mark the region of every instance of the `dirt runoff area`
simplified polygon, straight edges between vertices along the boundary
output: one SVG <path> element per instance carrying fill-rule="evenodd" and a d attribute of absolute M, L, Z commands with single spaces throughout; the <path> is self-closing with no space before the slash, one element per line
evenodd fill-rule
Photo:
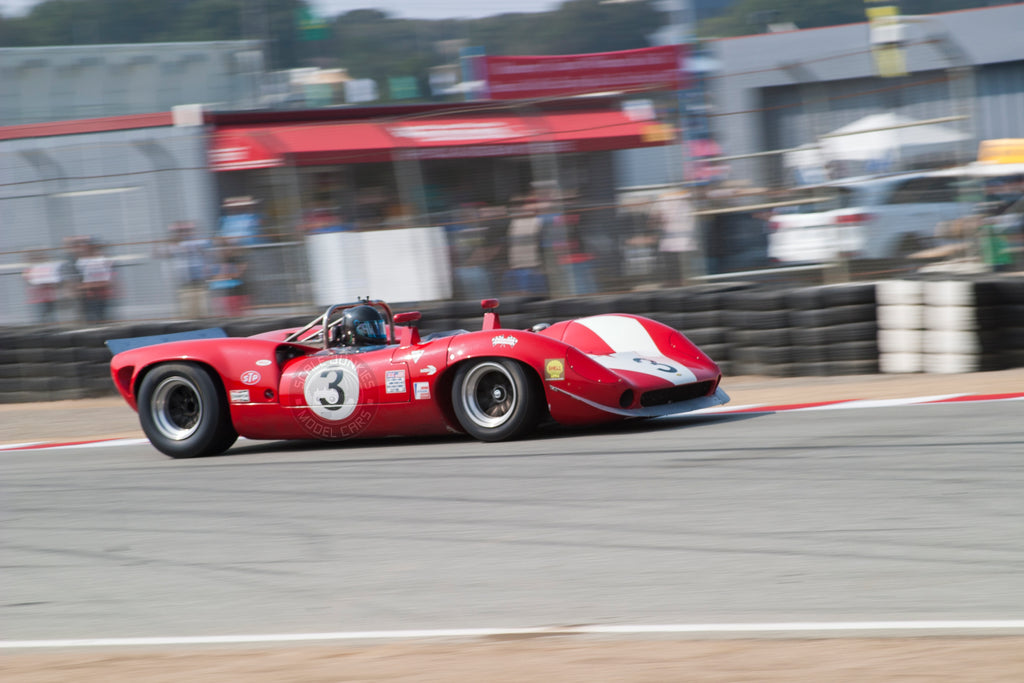
<path fill-rule="evenodd" d="M 322 644 L 311 645 L 120 649 L 9 650 L 0 657 L 0 680 L 12 683 L 48 683 L 118 681 L 149 683 L 196 681 L 261 683 L 379 681 L 477 683 L 512 683 L 546 681 L 561 683 L 664 683 L 679 682 L 710 683 L 875 682 L 1018 683 L 1024 680 L 1024 636 L 830 637 L 743 639 L 617 638 L 554 635 L 549 636 Z M 857 377 L 781 379 L 757 377 L 727 378 L 723 385 L 735 405 L 783 405 L 847 399 L 888 399 L 955 394 L 997 395 L 1024 391 L 1024 369 L 964 375 L 896 375 Z M 52 404 L 0 405 L 0 444 L 142 436 L 134 413 L 116 398 L 69 402 L 57 412 Z"/>
<path fill-rule="evenodd" d="M 754 640 L 630 640 L 602 641 L 555 638 L 495 641 L 329 646 L 221 650 L 92 651 L 39 654 L 9 654 L 0 659 L 0 676 L 9 683 L 66 683 L 70 682 L 181 683 L 188 681 L 258 683 L 314 683 L 399 681 L 409 683 L 755 683 L 916 683 L 1020 683 L 1024 678 L 1024 637 L 986 638 L 945 637 Z"/>

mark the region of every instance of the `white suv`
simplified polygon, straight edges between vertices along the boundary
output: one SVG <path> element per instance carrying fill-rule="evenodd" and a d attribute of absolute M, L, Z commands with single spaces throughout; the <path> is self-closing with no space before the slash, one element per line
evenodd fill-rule
<path fill-rule="evenodd" d="M 822 187 L 832 198 L 828 200 L 775 212 L 771 220 L 768 250 L 769 257 L 778 262 L 826 262 L 842 257 L 872 259 L 901 257 L 925 247 L 935 237 L 938 224 L 970 214 L 975 204 L 963 200 L 962 176 L 939 171 L 839 181 Z"/>

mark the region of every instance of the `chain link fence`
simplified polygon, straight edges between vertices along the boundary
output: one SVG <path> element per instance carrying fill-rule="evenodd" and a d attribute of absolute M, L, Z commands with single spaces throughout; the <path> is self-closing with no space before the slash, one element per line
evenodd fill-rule
<path fill-rule="evenodd" d="M 948 112 L 925 120 L 882 118 L 832 130 L 811 140 L 763 152 L 728 156 L 707 139 L 703 148 L 692 140 L 644 149 L 641 163 L 660 169 L 664 182 L 637 186 L 622 176 L 621 151 L 567 152 L 546 130 L 533 130 L 529 143 L 464 146 L 449 154 L 396 151 L 389 160 L 321 159 L 314 165 L 286 164 L 271 168 L 212 173 L 207 161 L 209 142 L 203 128 L 169 128 L 3 141 L 4 160 L 0 166 L 0 295 L 5 299 L 0 325 L 20 325 L 36 321 L 78 325 L 104 321 L 293 313 L 364 294 L 399 301 L 517 296 L 560 298 L 587 294 L 637 291 L 742 278 L 791 284 L 892 277 L 942 261 L 973 258 L 983 268 L 1020 268 L 1019 202 L 1006 220 L 1001 257 L 986 256 L 993 221 L 977 218 L 986 198 L 1021 192 L 1014 178 L 983 182 L 948 167 L 964 161 L 969 116 L 960 93 L 934 105 Z M 785 111 L 821 114 L 829 98 L 811 105 L 807 97 L 777 97 L 765 121 Z M 674 96 L 650 100 L 663 122 L 678 116 Z M 903 81 L 904 97 L 935 87 L 930 77 Z M 503 111 L 539 123 L 544 118 L 517 104 Z M 731 112 L 712 112 L 710 130 L 729 125 Z M 897 150 L 898 157 L 867 156 L 868 144 Z M 928 140 L 913 151 L 905 143 L 921 131 Z M 679 166 L 688 169 L 685 181 L 672 175 Z M 875 245 L 871 233 L 893 233 Z M 429 115 L 408 119 L 430 124 Z"/>

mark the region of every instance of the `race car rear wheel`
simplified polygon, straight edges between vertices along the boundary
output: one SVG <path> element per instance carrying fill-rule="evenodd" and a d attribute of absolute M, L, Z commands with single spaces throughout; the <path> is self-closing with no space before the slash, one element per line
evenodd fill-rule
<path fill-rule="evenodd" d="M 157 449 L 173 458 L 192 458 L 218 454 L 227 450 L 238 437 L 231 423 L 227 405 L 223 392 L 210 374 L 198 365 L 180 363 L 160 365 L 149 372 L 142 381 L 139 392 L 138 410 L 142 429 L 150 441 Z"/>
<path fill-rule="evenodd" d="M 467 362 L 458 369 L 454 379 L 452 391 L 453 407 L 460 424 L 468 434 L 483 441 L 499 441 L 523 436 L 535 428 L 540 418 L 541 402 L 540 392 L 524 367 L 511 359 L 483 359 Z"/>

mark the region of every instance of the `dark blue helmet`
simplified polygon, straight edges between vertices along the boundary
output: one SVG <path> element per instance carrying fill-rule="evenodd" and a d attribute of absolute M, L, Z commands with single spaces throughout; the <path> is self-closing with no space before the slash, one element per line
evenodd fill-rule
<path fill-rule="evenodd" d="M 388 342 L 386 327 L 383 317 L 376 308 L 366 305 L 361 305 L 346 310 L 340 324 L 340 334 L 339 339 L 342 345 L 351 346 L 384 345 Z"/>

